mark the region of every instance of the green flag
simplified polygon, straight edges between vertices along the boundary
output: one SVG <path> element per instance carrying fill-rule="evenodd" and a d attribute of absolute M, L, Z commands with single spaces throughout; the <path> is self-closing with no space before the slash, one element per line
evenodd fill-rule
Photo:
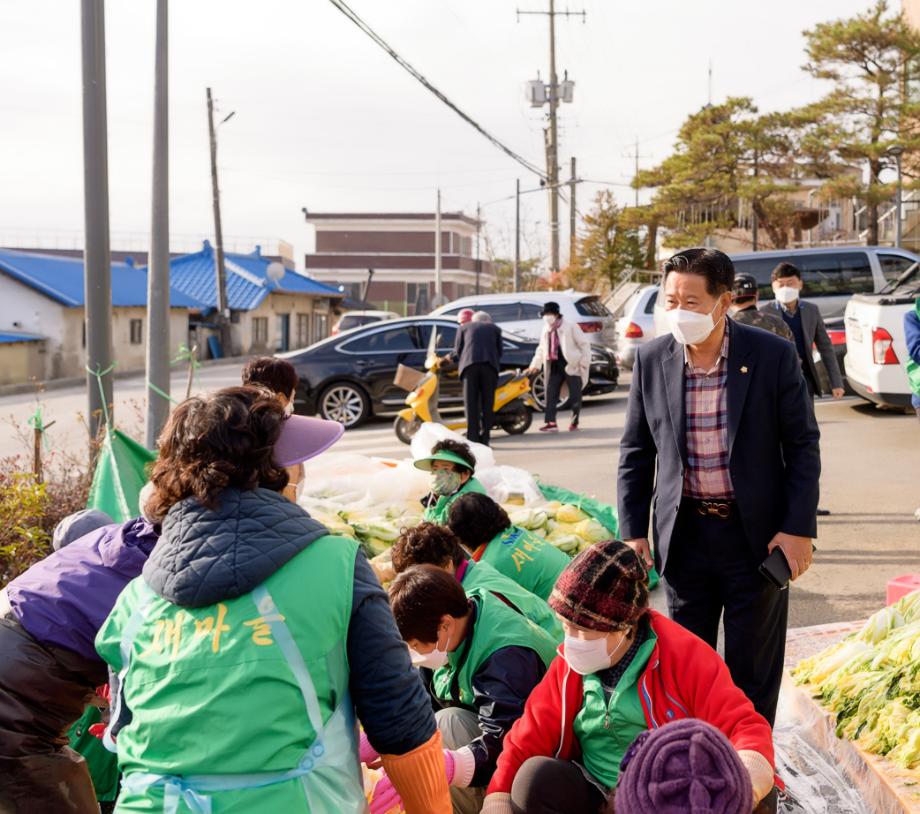
<path fill-rule="evenodd" d="M 156 460 L 156 455 L 120 431 L 109 426 L 98 458 L 89 496 L 88 507 L 104 511 L 115 521 L 121 523 L 139 515 L 138 499 L 140 491 L 147 481 L 149 464 Z"/>

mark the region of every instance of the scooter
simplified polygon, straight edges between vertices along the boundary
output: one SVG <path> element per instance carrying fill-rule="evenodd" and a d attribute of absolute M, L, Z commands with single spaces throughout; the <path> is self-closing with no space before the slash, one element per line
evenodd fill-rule
<path fill-rule="evenodd" d="M 411 390 L 405 401 L 407 407 L 400 412 L 394 422 L 394 428 L 397 438 L 408 445 L 424 422 L 440 423 L 455 431 L 462 432 L 468 427 L 465 419 L 450 421 L 441 417 L 438 407 L 440 375 L 443 361 L 430 352 L 425 365 L 427 372 L 423 374 L 410 368 L 400 368 L 394 381 L 398 385 Z M 494 403 L 494 426 L 499 427 L 509 434 L 516 435 L 525 433 L 533 423 L 530 407 L 535 407 L 532 397 L 529 377 L 520 371 L 509 371 L 499 374 Z"/>

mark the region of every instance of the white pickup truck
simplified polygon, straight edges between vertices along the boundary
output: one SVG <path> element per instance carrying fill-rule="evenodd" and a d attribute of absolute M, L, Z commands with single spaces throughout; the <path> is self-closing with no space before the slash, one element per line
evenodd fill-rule
<path fill-rule="evenodd" d="M 905 313 L 913 309 L 920 292 L 920 264 L 915 263 L 897 279 L 875 294 L 856 294 L 848 302 L 845 314 L 845 323 L 847 350 L 845 362 L 847 380 L 855 392 L 866 400 L 882 406 L 909 408 L 911 392 L 905 368 L 908 356 L 903 325 Z"/>

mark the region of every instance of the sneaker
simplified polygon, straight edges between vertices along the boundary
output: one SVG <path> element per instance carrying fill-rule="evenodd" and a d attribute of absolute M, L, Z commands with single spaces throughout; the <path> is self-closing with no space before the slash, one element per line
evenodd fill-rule
<path fill-rule="evenodd" d="M 574 422 L 570 423 L 569 428 L 568 427 L 569 432 L 574 432 L 579 430 L 579 426 L 578 422 Z"/>
<path fill-rule="evenodd" d="M 554 422 L 549 422 L 539 428 L 539 431 L 545 433 L 554 433 L 558 432 L 558 425 Z"/>

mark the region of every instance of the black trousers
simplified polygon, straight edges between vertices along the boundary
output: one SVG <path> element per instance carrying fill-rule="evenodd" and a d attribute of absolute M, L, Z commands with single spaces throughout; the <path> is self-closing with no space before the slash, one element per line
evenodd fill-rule
<path fill-rule="evenodd" d="M 462 374 L 464 404 L 467 421 L 467 439 L 472 442 L 489 445 L 493 422 L 494 402 L 499 372 L 489 363 L 477 363 L 467 367 Z"/>
<path fill-rule="evenodd" d="M 84 758 L 68 746 L 67 730 L 82 714 L 95 686 L 104 682 L 107 675 L 104 666 L 65 649 L 41 645 L 10 616 L 0 616 L 0 750 L 0 814 L 96 814 L 99 810 L 92 781 Z"/>
<path fill-rule="evenodd" d="M 758 573 L 759 561 L 752 551 L 735 508 L 727 520 L 697 514 L 695 507 L 685 502 L 681 506 L 671 542 L 664 574 L 669 611 L 671 618 L 716 648 L 720 616 L 724 616 L 725 660 L 734 681 L 772 726 L 775 717 L 782 675 L 788 614 L 789 591 L 777 589 Z"/>
<path fill-rule="evenodd" d="M 565 371 L 566 364 L 564 360 L 559 363 L 555 362 L 551 363 L 548 380 L 546 384 L 546 396 L 545 419 L 547 423 L 556 423 L 558 402 L 563 384 L 568 384 L 570 396 L 570 407 L 572 411 L 572 424 L 578 424 L 582 402 L 582 380 L 580 376 L 570 376 Z"/>
<path fill-rule="evenodd" d="M 606 809 L 606 797 L 600 790 L 586 779 L 580 768 L 570 761 L 544 757 L 531 757 L 524 762 L 514 778 L 511 794 L 512 810 L 517 814 L 568 814 L 575 811 L 581 814 L 598 814 Z"/>

